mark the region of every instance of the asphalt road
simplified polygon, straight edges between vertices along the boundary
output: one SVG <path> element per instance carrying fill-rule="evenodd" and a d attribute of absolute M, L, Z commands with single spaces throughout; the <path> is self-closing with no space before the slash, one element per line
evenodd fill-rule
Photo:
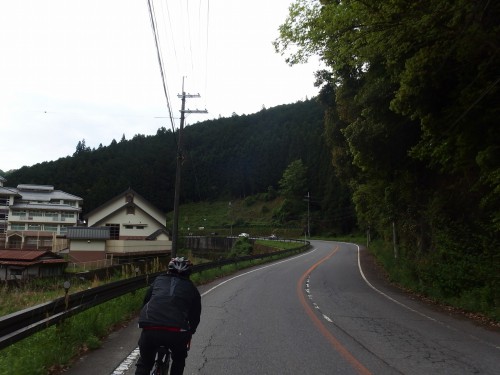
<path fill-rule="evenodd" d="M 359 260 L 359 251 L 356 245 L 312 240 L 315 249 L 298 256 L 248 270 L 200 288 L 203 309 L 201 323 L 193 340 L 184 374 L 234 375 L 239 374 L 487 374 L 500 374 L 500 333 L 477 326 L 466 320 L 442 313 L 386 284 L 373 273 L 370 264 Z M 130 375 L 134 373 L 135 348 L 140 331 L 133 321 L 129 326 L 116 333 L 105 342 L 102 348 L 82 358 L 67 374 L 71 375 L 100 374 Z"/>

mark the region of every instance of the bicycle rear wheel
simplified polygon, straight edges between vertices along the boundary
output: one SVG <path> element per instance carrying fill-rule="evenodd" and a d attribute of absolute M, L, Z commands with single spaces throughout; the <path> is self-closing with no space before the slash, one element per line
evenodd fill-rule
<path fill-rule="evenodd" d="M 153 375 L 168 375 L 169 369 L 170 355 L 170 351 L 166 348 L 162 346 L 158 350 L 155 357 L 155 361 L 152 372 L 150 373 Z"/>

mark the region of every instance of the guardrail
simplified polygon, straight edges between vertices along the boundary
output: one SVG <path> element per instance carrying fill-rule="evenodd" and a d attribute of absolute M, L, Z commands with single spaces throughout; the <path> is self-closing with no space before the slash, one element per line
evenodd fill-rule
<path fill-rule="evenodd" d="M 56 324 L 73 315 L 110 300 L 148 286 L 161 272 L 138 276 L 110 283 L 94 288 L 66 295 L 50 302 L 45 303 L 7 315 L 0 318 L 0 350 L 37 332 Z M 296 248 L 283 250 L 271 253 L 225 259 L 214 262 L 200 264 L 193 266 L 193 273 L 197 273 L 231 264 L 264 258 L 307 250 L 311 244 L 306 241 L 304 245 Z"/>

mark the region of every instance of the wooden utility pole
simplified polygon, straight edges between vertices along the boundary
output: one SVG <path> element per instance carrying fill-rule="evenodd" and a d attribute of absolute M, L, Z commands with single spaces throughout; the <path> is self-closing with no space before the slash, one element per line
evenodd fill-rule
<path fill-rule="evenodd" d="M 183 160 L 182 139 L 182 132 L 184 127 L 185 113 L 208 113 L 208 110 L 185 110 L 185 102 L 186 98 L 199 98 L 200 94 L 186 94 L 184 91 L 184 79 L 183 77 L 182 94 L 177 96 L 182 99 L 181 110 L 180 109 L 181 114 L 180 125 L 178 136 L 177 150 L 176 173 L 175 183 L 174 206 L 173 228 L 172 233 L 172 244 L 171 257 L 173 258 L 177 256 L 178 244 L 178 228 L 179 206 L 181 179 L 181 169 Z"/>

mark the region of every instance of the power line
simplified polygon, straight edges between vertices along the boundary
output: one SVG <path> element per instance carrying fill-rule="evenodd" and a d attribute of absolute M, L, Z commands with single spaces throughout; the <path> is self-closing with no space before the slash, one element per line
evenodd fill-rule
<path fill-rule="evenodd" d="M 171 106 L 167 88 L 166 78 L 165 77 L 163 65 L 163 61 L 159 44 L 159 39 L 158 35 L 156 18 L 154 9 L 154 5 L 152 4 L 152 0 L 148 0 L 148 5 L 150 17 L 150 20 L 153 32 L 157 54 L 157 58 L 158 60 L 164 93 L 167 103 L 167 107 L 169 112 L 169 116 L 173 133 L 174 131 L 174 124 Z"/>
<path fill-rule="evenodd" d="M 208 96 L 207 93 L 208 72 L 208 61 L 209 41 L 209 28 L 210 8 L 210 0 L 207 0 L 207 9 L 206 30 L 206 42 L 205 63 L 205 78 L 204 87 L 205 95 Z"/>

